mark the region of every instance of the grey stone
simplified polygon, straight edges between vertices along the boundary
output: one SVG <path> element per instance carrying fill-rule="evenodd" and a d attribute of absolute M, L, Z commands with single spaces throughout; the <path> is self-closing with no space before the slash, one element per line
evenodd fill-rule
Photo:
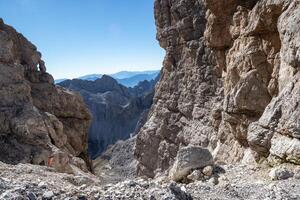
<path fill-rule="evenodd" d="M 55 195 L 54 194 L 52 191 L 47 191 L 43 193 L 43 198 L 47 200 L 51 200 Z"/>
<path fill-rule="evenodd" d="M 186 146 L 188 147 L 184 147 L 179 150 L 175 161 L 169 175 L 171 179 L 175 181 L 179 181 L 186 177 L 192 170 L 202 168 L 214 164 L 213 158 L 209 150 L 201 147 L 195 146 Z"/>
<path fill-rule="evenodd" d="M 270 170 L 269 176 L 270 176 L 272 180 L 282 180 L 287 179 L 294 176 L 294 173 L 288 170 L 287 168 L 279 166 L 280 167 L 276 167 Z"/>
<path fill-rule="evenodd" d="M 204 175 L 209 177 L 213 175 L 213 170 L 215 169 L 211 166 L 207 166 L 203 168 L 202 172 Z"/>
<path fill-rule="evenodd" d="M 192 173 L 187 176 L 188 179 L 194 181 L 198 181 L 202 179 L 203 178 L 203 174 L 202 174 L 201 170 L 194 170 Z"/>
<path fill-rule="evenodd" d="M 37 196 L 33 193 L 31 192 L 27 194 L 27 195 L 29 199 L 30 200 L 37 200 Z"/>

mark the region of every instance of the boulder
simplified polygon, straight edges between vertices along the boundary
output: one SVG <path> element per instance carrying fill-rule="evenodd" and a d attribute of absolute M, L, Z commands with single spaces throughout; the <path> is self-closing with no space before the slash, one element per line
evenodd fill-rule
<path fill-rule="evenodd" d="M 282 180 L 287 179 L 294 176 L 294 173 L 288 170 L 286 167 L 285 167 L 280 166 L 276 167 L 270 170 L 269 176 L 270 176 L 272 180 Z"/>
<path fill-rule="evenodd" d="M 172 168 L 171 169 L 169 175 L 171 179 L 175 181 L 179 181 L 186 177 L 191 171 L 192 170 L 207 167 L 205 166 L 213 165 L 214 163 L 213 158 L 209 150 L 198 146 L 193 146 L 189 145 L 191 146 L 184 147 L 179 150 L 176 158 Z"/>

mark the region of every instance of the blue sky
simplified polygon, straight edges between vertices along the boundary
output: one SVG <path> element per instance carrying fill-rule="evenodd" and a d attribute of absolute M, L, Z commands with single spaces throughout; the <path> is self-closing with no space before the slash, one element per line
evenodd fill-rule
<path fill-rule="evenodd" d="M 153 13 L 153 0 L 0 0 L 0 15 L 7 24 L 11 25 L 15 28 L 36 45 L 41 52 L 46 63 L 47 69 L 56 79 L 61 78 L 72 78 L 92 73 L 112 73 L 123 70 L 145 70 L 160 69 L 163 60 L 164 52 L 159 46 L 155 38 L 156 32 Z"/>

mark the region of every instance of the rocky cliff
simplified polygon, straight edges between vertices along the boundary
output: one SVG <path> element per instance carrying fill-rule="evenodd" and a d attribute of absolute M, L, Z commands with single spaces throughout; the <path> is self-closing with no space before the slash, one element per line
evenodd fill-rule
<path fill-rule="evenodd" d="M 82 95 L 85 102 L 93 115 L 93 119 L 89 131 L 89 153 L 91 158 L 94 159 L 102 153 L 109 145 L 113 144 L 119 140 L 124 140 L 130 138 L 130 134 L 135 135 L 144 123 L 150 107 L 151 107 L 154 93 L 154 87 L 157 81 L 158 80 L 147 81 L 143 81 L 133 88 L 128 88 L 118 83 L 116 80 L 109 76 L 103 75 L 101 78 L 94 81 L 76 79 L 63 81 L 59 85 L 71 90 L 77 91 Z"/>
<path fill-rule="evenodd" d="M 52 76 L 46 72 L 44 61 L 41 58 L 41 53 L 36 50 L 38 49 L 22 35 L 16 32 L 16 30 L 5 24 L 1 18 L 0 23 L 0 96 L 0 160 L 4 162 L 13 164 L 22 163 L 30 163 L 40 165 L 48 165 L 56 168 L 57 170 L 67 172 L 73 172 L 75 166 L 87 171 L 87 163 L 82 160 L 88 161 L 87 156 L 87 131 L 90 121 L 90 114 L 80 96 L 76 94 L 54 85 Z"/>
<path fill-rule="evenodd" d="M 219 163 L 246 162 L 260 161 L 266 157 L 271 164 L 275 162 L 289 162 L 300 165 L 300 128 L 299 81 L 300 51 L 299 47 L 300 35 L 300 2 L 293 0 L 251 0 L 247 1 L 239 0 L 155 0 L 155 15 L 157 30 L 157 38 L 162 48 L 166 50 L 162 75 L 154 99 L 154 104 L 151 109 L 149 119 L 138 135 L 136 144 L 135 155 L 139 162 L 138 167 L 139 174 L 153 177 L 160 172 L 166 172 L 173 163 L 179 148 L 190 144 L 208 148 L 213 154 L 215 161 Z"/>

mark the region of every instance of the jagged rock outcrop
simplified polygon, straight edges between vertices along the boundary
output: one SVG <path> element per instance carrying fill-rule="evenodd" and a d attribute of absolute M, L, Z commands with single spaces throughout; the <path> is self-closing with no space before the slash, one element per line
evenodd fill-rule
<path fill-rule="evenodd" d="M 196 145 L 208 148 L 212 152 L 217 163 L 259 160 L 263 157 L 275 158 L 281 162 L 290 162 L 299 164 L 299 103 L 299 72 L 300 2 L 289 0 L 252 0 L 248 1 L 236 0 L 227 1 L 223 0 L 155 0 L 155 14 L 157 30 L 157 39 L 166 52 L 162 74 L 154 99 L 154 104 L 151 109 L 149 119 L 138 135 L 136 145 L 135 155 L 139 162 L 138 168 L 139 174 L 154 177 L 157 173 L 167 171 L 173 163 L 180 146 Z"/>
<path fill-rule="evenodd" d="M 135 135 L 139 130 L 146 120 L 149 109 L 151 106 L 154 93 L 154 86 L 158 80 L 147 81 L 143 81 L 133 88 L 128 88 L 118 83 L 116 80 L 109 76 L 103 75 L 101 78 L 94 81 L 90 81 L 77 79 L 62 81 L 59 85 L 71 90 L 79 92 L 83 97 L 85 102 L 88 106 L 93 116 L 92 124 L 89 130 L 89 153 L 91 158 L 94 159 L 98 157 L 109 145 L 113 144 L 119 140 L 124 140 L 130 138 L 130 135 Z"/>
<path fill-rule="evenodd" d="M 85 159 L 88 163 L 87 150 L 87 131 L 90 121 L 90 114 L 80 96 L 76 94 L 54 85 L 52 76 L 46 72 L 45 64 L 35 46 L 13 28 L 5 24 L 0 19 L 0 97 L 0 160 L 5 162 L 14 164 L 19 163 L 28 163 L 53 166 L 62 171 L 72 172 L 72 166 L 75 165 L 87 171 L 87 165 L 81 158 Z"/>

